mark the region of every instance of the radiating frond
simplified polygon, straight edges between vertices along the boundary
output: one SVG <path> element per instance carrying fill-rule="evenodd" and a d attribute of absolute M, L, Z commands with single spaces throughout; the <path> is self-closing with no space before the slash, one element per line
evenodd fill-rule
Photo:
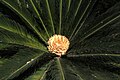
<path fill-rule="evenodd" d="M 35 11 L 36 15 L 34 16 L 38 16 L 37 17 L 40 21 L 43 26 L 43 27 L 47 33 L 49 38 L 51 36 L 54 34 L 55 34 L 55 29 L 52 15 L 51 13 L 52 13 L 50 8 L 49 1 L 47 0 L 39 0 L 41 1 L 35 0 L 27 0 L 31 2 L 30 3 L 33 8 L 33 10 L 29 9 L 34 13 Z M 44 5 L 43 6 L 43 4 L 44 4 Z"/>
<path fill-rule="evenodd" d="M 79 56 L 79 58 L 75 58 L 74 60 L 74 58 L 70 58 L 70 60 L 57 58 L 56 57 L 55 62 L 53 62 L 50 68 L 46 77 L 46 79 L 51 80 L 74 80 L 72 79 L 79 80 L 98 80 L 96 79 L 105 80 L 117 80 L 117 79 L 119 80 L 120 78 L 118 74 L 110 72 L 106 70 L 103 70 L 102 67 L 97 67 L 96 65 L 92 66 L 92 64 L 91 65 L 87 65 L 90 63 L 86 63 L 84 64 L 80 58 Z M 90 62 L 92 63 L 93 63 L 94 62 Z M 85 58 L 81 58 L 83 59 Z M 82 60 L 84 61 L 86 60 Z"/>
<path fill-rule="evenodd" d="M 29 0 L 34 10 L 33 12 L 36 12 L 36 14 L 38 16 L 38 18 L 42 24 L 49 38 L 51 35 L 55 34 L 55 30 L 54 30 L 54 24 L 53 24 L 53 20 L 52 20 L 51 12 L 49 7 L 49 4 L 47 0 L 45 2 L 44 4 L 46 4 L 46 6 L 45 7 L 40 7 L 43 6 L 41 4 L 43 1 L 41 0 L 41 1 L 37 2 L 37 0 L 36 1 L 33 1 L 33 0 Z M 43 16 L 43 13 L 45 13 L 46 14 L 46 16 Z M 46 18 L 46 21 L 45 18 L 47 15 L 50 15 Z M 39 5 L 39 9 L 37 5 Z M 47 22 L 47 25 L 46 25 L 46 22 Z M 46 12 L 43 12 L 46 11 Z M 45 10 L 44 9 L 45 9 Z M 42 10 L 42 11 L 41 11 Z M 44 11 L 43 10 L 44 10 Z"/>
<path fill-rule="evenodd" d="M 1 80 L 5 80 L 12 79 L 18 76 L 23 72 L 28 69 L 28 68 L 32 66 L 41 59 L 42 54 L 44 54 L 44 52 L 37 51 L 28 49 L 23 49 L 21 50 L 16 54 L 10 58 L 8 59 L 0 59 L 0 63 L 1 61 L 0 66 L 0 78 Z"/>
<path fill-rule="evenodd" d="M 87 60 L 83 58 L 82 59 L 84 59 L 85 62 L 82 62 L 81 58 L 79 57 L 80 58 L 75 58 L 76 61 L 75 62 L 73 58 L 71 58 L 71 59 L 73 71 L 77 73 L 75 74 L 81 76 L 82 79 L 85 80 L 98 80 L 96 79 L 105 80 L 119 80 L 120 78 L 120 76 L 117 74 L 113 72 L 115 71 L 111 72 L 109 71 L 103 67 L 103 65 L 100 65 L 103 63 L 104 64 L 104 61 L 99 61 L 103 59 L 97 58 L 99 59 L 95 58 L 94 58 L 93 62 L 94 61 L 93 63 L 90 57 L 90 60 L 89 57 L 87 62 Z M 97 63 L 99 64 L 94 64 L 95 62 L 96 59 L 96 63 L 99 62 Z"/>
<path fill-rule="evenodd" d="M 4 49 L 11 46 L 12 45 L 0 43 L 0 50 Z"/>
<path fill-rule="evenodd" d="M 75 36 L 79 30 L 83 25 L 86 19 L 90 13 L 93 6 L 96 1 L 97 0 L 87 0 L 87 4 L 85 0 L 78 0 L 76 1 L 72 0 L 71 2 L 70 9 L 67 16 L 66 15 L 66 19 L 64 20 L 67 20 L 62 23 L 65 25 L 62 25 L 66 27 L 63 27 L 64 31 L 68 32 L 64 35 L 67 35 L 71 40 L 74 36 L 75 38 Z"/>
<path fill-rule="evenodd" d="M 84 2 L 85 1 L 81 2 L 81 5 L 79 9 L 80 11 L 79 10 L 77 14 L 78 14 L 77 16 L 76 14 L 76 18 L 74 22 L 73 20 L 74 23 L 73 26 L 75 27 L 70 36 L 70 39 L 72 39 L 76 36 L 78 32 L 81 28 L 85 22 L 92 9 L 94 4 L 95 4 L 96 0 L 88 0 L 88 2 L 86 5 L 86 1 Z M 81 14 L 80 18 L 77 17 L 79 17 L 79 14 L 80 16 Z M 82 10 L 83 10 L 83 11 L 82 12 Z M 77 19 L 77 18 L 78 18 L 78 19 Z"/>
<path fill-rule="evenodd" d="M 77 35 L 75 39 L 77 39 L 79 36 L 79 41 L 76 41 L 77 44 L 81 43 L 83 41 L 87 38 L 99 31 L 104 28 L 108 27 L 109 25 L 109 27 L 114 24 L 118 22 L 120 19 L 120 3 L 117 4 L 113 7 L 108 10 L 107 12 L 100 16 L 92 22 L 92 24 L 86 27 L 87 26 L 82 27 L 84 28 L 80 30 L 78 35 Z M 83 31 L 86 30 L 85 32 Z"/>
<path fill-rule="evenodd" d="M 108 51 L 106 52 L 116 53 L 120 53 L 120 26 L 119 28 L 120 23 L 119 20 L 120 22 L 119 18 L 117 23 L 116 21 L 114 24 L 109 25 L 109 27 L 106 27 L 98 31 L 94 34 L 83 41 L 79 43 L 78 42 L 75 46 L 74 44 L 74 52 L 75 50 L 77 51 L 78 49 L 78 52 L 82 53 L 86 52 L 85 53 L 87 52 L 88 53 L 94 52 L 99 53 L 105 52 Z M 81 41 L 81 39 L 79 40 Z"/>
<path fill-rule="evenodd" d="M 29 39 L 36 40 L 35 37 L 34 38 L 32 34 L 29 33 L 31 32 L 28 32 L 26 28 L 23 26 L 19 24 L 12 20 L 11 20 L 3 15 L 4 14 L 1 14 L 0 19 L 0 28 L 7 31 L 18 34 L 19 35 L 21 35 L 25 37 L 28 37 Z"/>
<path fill-rule="evenodd" d="M 120 80 L 120 2 L 110 8 L 102 14 L 95 12 L 99 5 L 95 2 L 100 2 L 96 0 L 11 0 L 0 0 L 0 15 L 0 80 L 15 80 L 19 79 L 32 80 Z M 62 39 L 63 43 L 61 41 L 60 37 L 56 37 L 52 38 L 51 36 L 56 35 L 54 34 L 64 36 L 70 39 L 68 41 L 70 44 L 68 51 L 62 50 L 63 47 L 59 46 L 66 46 L 62 44 L 65 43 L 65 38 Z M 56 54 L 64 54 L 66 55 L 57 56 Z M 51 52 L 56 53 L 52 55 Z M 9 11 L 12 12 L 13 13 L 9 13 Z M 97 16 L 94 14 L 99 14 Z M 57 43 L 54 41 L 57 40 Z M 18 19 L 14 19 L 17 17 Z"/>
<path fill-rule="evenodd" d="M 13 0 L 12 2 L 8 0 L 1 0 L 0 2 L 1 2 L 7 6 L 12 10 L 16 12 L 17 15 L 18 13 L 18 16 L 22 18 L 24 21 L 29 27 L 31 29 L 45 42 L 46 42 L 45 38 L 45 34 L 43 30 L 40 29 L 40 27 L 35 20 L 34 17 L 32 17 L 31 13 L 27 10 L 27 6 L 25 6 L 25 2 L 23 1 L 21 1 L 17 0 L 19 1 Z M 39 30 L 40 30 L 40 31 L 39 32 Z"/>
<path fill-rule="evenodd" d="M 38 48 L 42 50 L 42 49 L 45 50 L 45 47 L 36 39 L 34 38 L 36 37 L 32 37 L 34 36 L 30 34 L 25 28 L 14 21 L 11 20 L 7 18 L 2 15 L 0 17 L 0 33 L 1 37 L 0 35 L 0 41 L 6 43 L 10 44 L 8 43 L 14 44 L 25 45 L 23 46 L 33 47 L 38 49 Z"/>
<path fill-rule="evenodd" d="M 45 51 L 46 51 L 46 48 L 42 45 L 37 42 L 30 40 L 28 39 L 30 38 L 25 38 L 17 34 L 9 32 L 4 30 L 0 30 L 0 36 L 1 34 L 0 39 L 3 43 L 15 44 L 29 47 L 42 50 Z"/>
<path fill-rule="evenodd" d="M 50 62 L 41 67 L 33 74 L 24 80 L 44 80 L 49 69 L 51 65 L 51 63 L 54 61 L 50 61 Z"/>

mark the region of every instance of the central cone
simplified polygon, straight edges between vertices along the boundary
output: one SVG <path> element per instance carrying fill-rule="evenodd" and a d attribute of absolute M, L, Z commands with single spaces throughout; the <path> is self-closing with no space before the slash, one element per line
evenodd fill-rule
<path fill-rule="evenodd" d="M 65 55 L 67 50 L 68 50 L 70 42 L 69 41 L 65 36 L 59 35 L 53 35 L 53 36 L 49 38 L 48 43 L 48 49 L 51 53 L 55 53 L 57 55 L 61 57 L 61 55 Z"/>

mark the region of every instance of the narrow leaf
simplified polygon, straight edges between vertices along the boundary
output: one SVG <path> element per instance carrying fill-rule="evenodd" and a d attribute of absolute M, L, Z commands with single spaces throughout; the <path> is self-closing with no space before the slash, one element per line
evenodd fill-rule
<path fill-rule="evenodd" d="M 100 16 L 95 20 L 94 20 L 92 24 L 88 27 L 90 29 L 87 29 L 87 31 L 81 34 L 78 34 L 75 39 L 79 37 L 77 36 L 80 36 L 80 40 L 74 43 L 74 46 L 77 42 L 77 44 L 85 40 L 86 39 L 90 36 L 94 34 L 104 28 L 110 26 L 114 24 L 118 21 L 119 21 L 120 17 L 120 11 L 119 13 L 120 6 L 119 5 L 120 3 L 117 4 L 113 7 L 107 11 L 107 12 Z"/>
<path fill-rule="evenodd" d="M 0 30 L 0 36 L 1 34 L 0 39 L 0 41 L 3 43 L 15 44 L 29 47 L 42 50 L 45 51 L 47 51 L 45 46 L 41 45 L 39 42 L 33 41 L 28 38 L 24 37 L 14 33 L 12 33 L 8 31 L 4 30 Z"/>
<path fill-rule="evenodd" d="M 45 53 L 37 51 L 36 51 L 28 49 L 27 50 L 23 49 L 25 50 L 21 50 L 16 54 L 9 59 L 1 59 L 0 61 L 4 63 L 0 64 L 0 74 L 1 72 L 0 77 L 1 80 L 5 80 L 12 79 L 18 76 L 23 72 L 29 68 L 29 67 L 34 65 L 37 61 L 39 61 L 42 55 L 43 54 Z"/>
<path fill-rule="evenodd" d="M 38 26 L 33 17 L 31 16 L 30 12 L 25 7 L 21 5 L 21 2 L 20 1 L 15 1 L 15 0 L 11 2 L 11 1 L 8 0 L 1 0 L 0 2 L 2 2 L 3 4 L 6 4 L 9 8 L 14 11 L 26 22 L 27 25 L 29 25 L 29 28 L 33 29 L 36 33 L 43 41 L 46 42 L 46 40 L 43 38 L 42 34 L 39 32 L 39 30 L 37 29 L 37 26 Z M 17 4 L 19 4 L 17 5 Z M 18 6 L 19 5 L 19 6 Z M 31 17 L 30 16 L 31 16 Z"/>
<path fill-rule="evenodd" d="M 51 62 L 50 60 L 50 62 L 41 67 L 35 72 L 33 73 L 35 74 L 33 74 L 24 80 L 44 80 L 46 77 L 46 75 L 51 65 L 52 60 Z"/>

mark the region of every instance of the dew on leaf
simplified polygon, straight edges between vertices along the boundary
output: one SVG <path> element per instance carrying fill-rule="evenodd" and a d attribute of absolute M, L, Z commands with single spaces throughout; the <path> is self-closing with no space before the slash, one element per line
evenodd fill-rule
<path fill-rule="evenodd" d="M 29 61 L 25 64 L 29 64 L 31 62 Z"/>
<path fill-rule="evenodd" d="M 104 54 L 107 55 L 109 54 Z"/>
<path fill-rule="evenodd" d="M 34 59 L 31 59 L 32 62 Z"/>

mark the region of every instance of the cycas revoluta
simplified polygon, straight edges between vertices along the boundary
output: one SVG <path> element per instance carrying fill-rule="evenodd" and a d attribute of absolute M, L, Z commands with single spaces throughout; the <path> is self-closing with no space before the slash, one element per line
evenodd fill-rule
<path fill-rule="evenodd" d="M 0 57 L 1 55 L 0 62 L 0 80 L 10 80 L 8 79 L 17 80 L 17 79 L 24 80 L 80 80 L 120 80 L 120 2 L 116 4 L 101 15 L 96 15 L 97 12 L 94 11 L 96 7 L 95 3 L 98 0 L 0 0 Z"/>

